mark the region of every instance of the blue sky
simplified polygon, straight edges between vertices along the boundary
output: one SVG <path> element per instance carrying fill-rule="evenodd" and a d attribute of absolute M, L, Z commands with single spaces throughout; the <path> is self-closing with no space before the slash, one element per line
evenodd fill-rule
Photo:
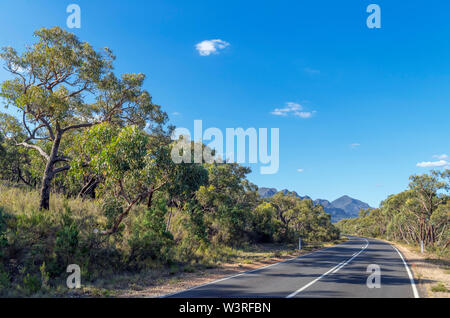
<path fill-rule="evenodd" d="M 81 7 L 81 29 L 70 30 L 97 48 L 110 47 L 117 56 L 116 72 L 144 72 L 148 77 L 145 85 L 157 103 L 163 106 L 176 126 L 193 129 L 193 120 L 202 119 L 204 128 L 280 128 L 280 168 L 277 174 L 262 176 L 256 166 L 249 179 L 260 186 L 292 189 L 303 195 L 332 200 L 346 194 L 377 206 L 387 195 L 405 190 L 410 174 L 427 172 L 429 168 L 416 166 L 421 162 L 450 161 L 441 155 L 450 154 L 450 88 L 450 24 L 448 20 L 450 2 L 438 0 L 418 1 L 219 1 L 34 1 L 17 0 L 0 2 L 0 45 L 20 49 L 32 41 L 32 33 L 37 28 L 57 25 L 66 28 L 66 6 L 74 2 Z M 368 29 L 366 8 L 371 2 L 381 6 L 382 29 Z M 218 38 L 225 47 L 214 53 L 201 55 L 195 44 Z M 286 107 L 287 103 L 301 107 L 305 118 L 295 116 L 294 111 L 277 115 L 272 112 Z M 9 78 L 5 71 L 0 70 L 0 81 Z"/>

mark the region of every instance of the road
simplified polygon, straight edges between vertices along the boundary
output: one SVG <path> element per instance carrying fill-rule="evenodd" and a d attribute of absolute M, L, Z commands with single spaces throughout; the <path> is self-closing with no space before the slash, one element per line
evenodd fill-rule
<path fill-rule="evenodd" d="M 347 242 L 292 259 L 222 279 L 167 296 L 179 298 L 201 298 L 205 297 L 218 298 L 230 298 L 279 297 L 283 298 L 306 297 L 319 297 L 346 298 L 350 297 L 367 298 L 406 298 L 419 297 L 411 272 L 400 253 L 392 245 L 378 240 L 351 236 Z M 369 288 L 367 284 L 368 278 L 372 271 L 367 272 L 368 267 L 373 264 L 379 265 L 381 277 L 379 288 Z M 376 282 L 372 278 L 370 282 Z"/>

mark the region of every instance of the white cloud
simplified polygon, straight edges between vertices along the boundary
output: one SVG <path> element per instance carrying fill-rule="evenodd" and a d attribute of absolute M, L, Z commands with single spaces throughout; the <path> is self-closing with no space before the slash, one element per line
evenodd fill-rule
<path fill-rule="evenodd" d="M 298 169 L 297 168 L 297 172 L 302 173 L 300 172 L 304 172 L 304 169 L 300 169 L 302 168 Z"/>
<path fill-rule="evenodd" d="M 310 118 L 317 111 L 303 111 L 303 106 L 297 103 L 291 102 L 287 102 L 284 108 L 276 108 L 275 110 L 270 113 L 277 116 L 286 116 L 291 115 L 302 118 Z"/>
<path fill-rule="evenodd" d="M 320 70 L 314 69 L 307 67 L 303 70 L 307 73 L 311 75 L 316 75 L 320 74 Z"/>
<path fill-rule="evenodd" d="M 180 116 L 182 114 L 178 112 L 173 112 L 172 115 L 176 116 Z"/>
<path fill-rule="evenodd" d="M 418 165 L 416 166 L 425 168 L 432 167 L 442 167 L 450 164 L 450 163 L 445 160 L 438 160 L 440 161 L 428 162 L 420 162 L 416 164 Z"/>
<path fill-rule="evenodd" d="M 362 145 L 358 143 L 354 143 L 350 145 L 352 148 L 356 148 Z"/>
<path fill-rule="evenodd" d="M 218 50 L 219 51 L 231 45 L 227 42 L 220 39 L 215 39 L 213 40 L 205 40 L 201 42 L 196 44 L 196 49 L 202 57 L 203 56 L 208 56 L 212 54 L 218 54 Z"/>
<path fill-rule="evenodd" d="M 449 156 L 445 154 L 441 154 L 443 155 L 434 155 L 433 158 L 440 160 L 445 160 L 449 158 Z"/>

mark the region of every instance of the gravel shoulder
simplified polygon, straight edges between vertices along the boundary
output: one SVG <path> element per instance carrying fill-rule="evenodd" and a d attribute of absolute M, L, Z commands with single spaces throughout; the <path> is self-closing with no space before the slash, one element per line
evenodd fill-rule
<path fill-rule="evenodd" d="M 417 248 L 394 242 L 388 242 L 397 247 L 407 260 L 417 282 L 418 282 L 417 286 L 421 297 L 430 298 L 450 298 L 450 260 L 442 259 L 437 258 L 434 254 L 428 253 L 421 254 Z"/>

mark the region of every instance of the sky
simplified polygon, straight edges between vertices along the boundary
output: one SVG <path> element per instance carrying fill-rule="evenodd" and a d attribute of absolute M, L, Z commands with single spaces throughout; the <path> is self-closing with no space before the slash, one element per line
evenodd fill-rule
<path fill-rule="evenodd" d="M 260 174 L 259 164 L 253 165 L 249 180 L 261 187 L 286 188 L 311 197 L 333 200 L 345 194 L 376 206 L 389 195 L 407 189 L 409 175 L 428 172 L 431 167 L 442 169 L 449 165 L 450 145 L 450 23 L 448 19 L 450 2 L 439 0 L 383 1 L 379 0 L 313 1 L 153 1 L 61 1 L 16 0 L 0 1 L 0 46 L 11 46 L 20 51 L 33 41 L 33 31 L 42 27 L 59 26 L 75 34 L 98 49 L 109 46 L 116 55 L 115 69 L 117 73 L 143 72 L 147 75 L 145 87 L 168 114 L 172 124 L 193 130 L 194 120 L 203 120 L 203 128 L 279 128 L 280 162 L 279 171 L 274 174 Z M 381 28 L 369 29 L 366 24 L 367 16 L 366 7 L 372 3 L 378 4 L 381 9 Z M 81 28 L 68 29 L 66 7 L 73 3 L 81 7 Z M 10 78 L 4 70 L 0 70 L 0 81 Z"/>

